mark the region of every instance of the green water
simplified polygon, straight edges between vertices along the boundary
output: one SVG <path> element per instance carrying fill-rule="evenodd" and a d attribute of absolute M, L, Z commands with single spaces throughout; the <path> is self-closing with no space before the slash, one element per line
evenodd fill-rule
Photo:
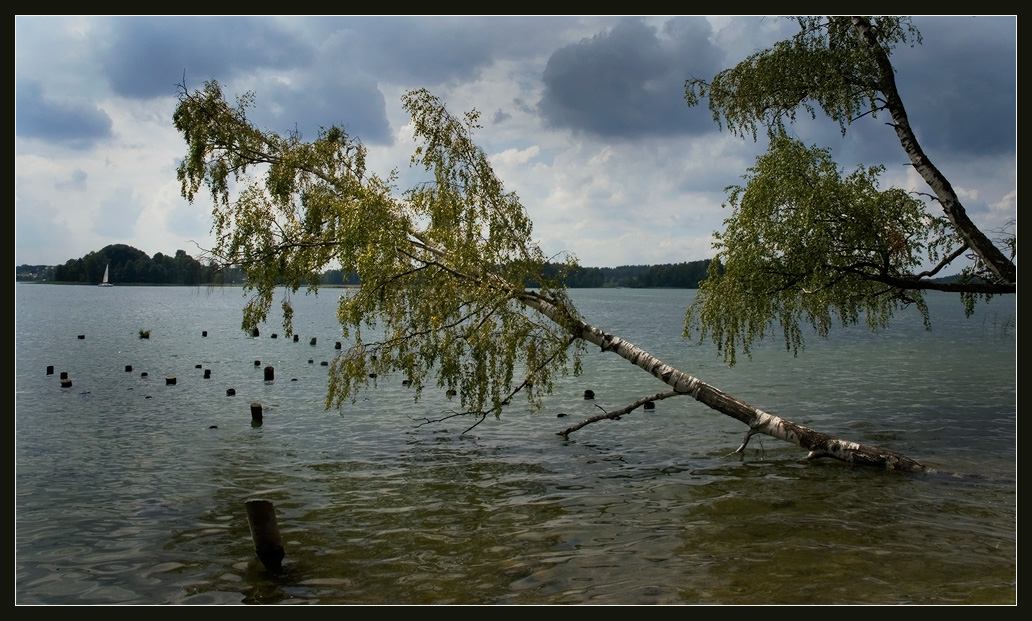
<path fill-rule="evenodd" d="M 270 338 L 279 326 L 265 326 L 258 340 L 239 331 L 240 290 L 217 293 L 175 288 L 98 288 L 19 285 L 16 289 L 16 602 L 21 604 L 286 603 L 335 604 L 1014 604 L 1016 599 L 1016 374 L 1013 300 L 1001 300 L 967 320 L 953 297 L 932 297 L 935 330 L 928 335 L 908 313 L 879 336 L 858 328 L 836 332 L 794 359 L 775 343 L 730 370 L 709 349 L 681 341 L 680 326 L 691 291 L 577 290 L 573 294 L 588 321 L 644 346 L 675 366 L 774 413 L 828 432 L 906 453 L 936 471 L 914 475 L 859 469 L 832 462 L 807 463 L 798 447 L 754 437 L 745 456 L 730 455 L 744 437 L 741 425 L 687 399 L 661 401 L 656 409 L 589 426 L 564 440 L 554 432 L 603 408 L 616 409 L 663 386 L 611 354 L 590 353 L 584 375 L 561 383 L 540 413 L 518 403 L 466 433 L 468 418 L 421 426 L 456 407 L 445 395 L 431 391 L 417 404 L 398 378 L 380 378 L 377 388 L 340 411 L 324 409 L 325 372 L 340 330 L 333 322 L 336 291 L 302 299 L 296 320 L 301 342 Z M 283 573 L 270 575 L 254 556 L 242 503 L 256 497 L 274 501 L 288 556 Z M 252 427 L 248 407 L 254 401 L 266 407 L 263 426 Z M 45 366 L 69 372 L 74 387 L 64 390 Z M 276 381 L 264 382 L 261 367 L 275 365 Z M 581 398 L 586 387 L 596 392 L 595 402 Z"/>

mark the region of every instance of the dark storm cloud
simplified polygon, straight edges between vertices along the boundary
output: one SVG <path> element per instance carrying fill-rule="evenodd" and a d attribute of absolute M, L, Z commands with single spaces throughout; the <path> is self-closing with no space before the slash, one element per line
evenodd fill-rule
<path fill-rule="evenodd" d="M 406 85 L 411 88 L 432 87 L 445 83 L 475 80 L 483 69 L 490 66 L 501 58 L 511 61 L 540 54 L 543 49 L 550 49 L 563 29 L 576 23 L 576 19 L 563 17 L 447 17 L 421 16 L 417 17 L 365 17 L 341 18 L 339 26 L 353 32 L 354 58 L 366 70 L 384 80 Z"/>
<path fill-rule="evenodd" d="M 432 86 L 449 81 L 475 78 L 480 69 L 492 62 L 492 42 L 477 25 L 477 20 L 441 18 L 412 18 L 358 18 L 352 25 L 356 39 L 355 58 L 369 72 L 394 82 L 425 86 Z"/>
<path fill-rule="evenodd" d="M 680 18 L 667 22 L 660 37 L 656 29 L 637 19 L 624 19 L 608 31 L 557 50 L 549 59 L 542 78 L 545 89 L 538 108 L 549 126 L 569 128 L 605 137 L 629 137 L 710 132 L 713 128 L 712 119 L 707 114 L 690 114 L 684 99 L 684 81 L 691 75 L 710 75 L 719 69 L 720 54 L 710 41 L 711 27 L 703 18 Z"/>
<path fill-rule="evenodd" d="M 922 17 L 913 19 L 923 35 L 923 44 L 912 48 L 898 48 L 891 58 L 899 71 L 899 87 L 914 126 L 923 145 L 929 149 L 976 155 L 996 155 L 1014 153 L 1016 145 L 1016 17 Z"/>
<path fill-rule="evenodd" d="M 1016 41 L 1013 18 L 959 17 L 914 17 L 913 22 L 922 34 L 923 44 L 897 46 L 889 57 L 896 70 L 896 83 L 910 122 L 924 150 L 937 162 L 962 159 L 971 156 L 1013 155 L 1016 147 Z M 910 164 L 890 123 L 889 115 L 883 111 L 876 117 L 867 114 L 853 121 L 844 138 L 835 124 L 819 112 L 816 123 L 803 118 L 794 128 L 807 141 L 829 146 L 852 163 L 884 164 L 890 169 Z"/>
<path fill-rule="evenodd" d="M 341 71 L 337 74 L 300 76 L 295 83 L 285 85 L 274 80 L 256 83 L 250 87 L 257 95 L 256 108 L 251 117 L 259 127 L 279 133 L 300 130 L 304 139 L 315 139 L 320 128 L 336 125 L 345 129 L 349 135 L 367 144 L 391 144 L 393 140 L 386 112 L 386 102 L 374 79 L 356 72 Z"/>
<path fill-rule="evenodd" d="M 260 18 L 216 17 L 140 17 L 111 19 L 108 23 L 110 42 L 101 53 L 103 72 L 117 94 L 131 98 L 167 97 L 175 93 L 175 85 L 183 81 L 184 71 L 189 86 L 196 88 L 205 80 L 214 78 L 224 82 L 242 72 L 264 67 L 279 68 L 303 66 L 311 61 L 311 53 L 307 45 L 277 25 L 276 21 Z"/>
<path fill-rule="evenodd" d="M 71 100 L 56 101 L 46 96 L 37 81 L 16 81 L 15 109 L 16 135 L 25 138 L 34 138 L 59 143 L 77 149 L 89 148 L 96 142 L 110 137 L 112 122 L 108 115 L 93 104 L 85 101 Z"/>

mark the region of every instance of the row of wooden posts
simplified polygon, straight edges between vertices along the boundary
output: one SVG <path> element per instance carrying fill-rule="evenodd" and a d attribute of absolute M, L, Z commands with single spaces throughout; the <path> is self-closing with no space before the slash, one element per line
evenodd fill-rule
<path fill-rule="evenodd" d="M 268 571 L 276 572 L 281 571 L 285 550 L 272 501 L 261 499 L 252 499 L 245 502 L 245 509 L 255 554 Z M 263 408 L 261 403 L 254 402 L 249 405 L 253 426 L 261 426 L 263 421 Z M 273 366 L 265 366 L 264 371 L 264 381 L 274 381 L 275 370 Z M 62 388 L 72 387 L 72 383 L 67 372 L 61 372 L 60 379 Z M 591 390 L 585 390 L 583 396 L 585 400 L 595 399 L 595 393 Z M 175 376 L 166 376 L 166 385 L 175 385 L 177 380 Z M 204 379 L 210 379 L 211 375 L 210 369 L 205 369 Z M 54 374 L 54 366 L 47 366 L 47 375 Z M 235 389 L 231 388 L 227 390 L 227 396 L 235 396 Z M 654 409 L 654 403 L 647 402 L 644 409 Z M 309 344 L 315 347 L 318 338 L 312 337 Z M 334 349 L 342 349 L 341 341 L 337 341 Z M 251 334 L 255 337 L 260 335 L 256 327 Z M 124 371 L 131 372 L 133 367 L 127 364 Z M 299 336 L 295 334 L 292 341 L 299 342 Z M 260 366 L 260 360 L 254 360 L 254 366 Z M 207 331 L 203 331 L 201 336 L 208 337 Z M 78 335 L 79 340 L 85 339 L 85 335 Z M 277 338 L 278 334 L 273 333 L 271 338 Z M 147 377 L 147 373 L 143 372 L 140 377 Z M 449 396 L 453 396 L 454 391 L 449 391 Z M 323 366 L 329 365 L 324 361 Z"/>
<path fill-rule="evenodd" d="M 245 502 L 245 510 L 256 556 L 268 570 L 276 572 L 281 570 L 285 552 L 273 502 L 261 499 L 253 499 Z M 250 405 L 253 426 L 261 426 L 263 419 L 263 408 L 261 403 L 255 402 Z M 61 371 L 60 378 L 62 388 L 72 388 L 72 381 L 66 371 Z M 273 366 L 265 366 L 264 371 L 264 381 L 274 381 L 275 370 Z M 170 375 L 166 377 L 166 385 L 174 385 L 178 382 L 176 376 Z M 46 375 L 53 375 L 55 370 L 53 365 L 46 367 Z M 211 379 L 211 369 L 204 369 L 204 379 Z M 226 396 L 233 396 L 237 393 L 234 388 L 228 388 Z M 310 345 L 317 346 L 317 337 L 311 337 Z M 133 369 L 132 365 L 125 365 L 125 371 L 130 373 Z M 341 341 L 335 342 L 335 349 L 342 349 Z M 260 335 L 256 328 L 252 333 L 255 338 Z M 87 337 L 81 333 L 77 338 L 82 341 Z M 254 360 L 254 366 L 261 366 L 260 360 Z M 293 341 L 298 342 L 300 337 L 294 334 Z M 142 372 L 140 377 L 148 377 L 148 372 Z M 202 336 L 207 337 L 209 332 L 203 331 Z M 277 338 L 278 334 L 273 334 L 271 338 Z M 323 361 L 322 365 L 327 366 L 328 362 Z M 148 338 L 143 336 L 143 331 L 140 338 Z"/>

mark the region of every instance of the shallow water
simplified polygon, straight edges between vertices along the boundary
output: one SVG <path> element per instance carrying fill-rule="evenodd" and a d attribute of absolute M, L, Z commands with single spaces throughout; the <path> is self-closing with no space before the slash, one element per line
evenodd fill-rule
<path fill-rule="evenodd" d="M 239 330 L 241 290 L 16 285 L 16 602 L 21 604 L 292 603 L 337 604 L 412 604 L 687 603 L 691 604 L 1016 603 L 1016 373 L 1013 299 L 999 299 L 966 320 L 955 297 L 931 296 L 934 332 L 924 332 L 915 313 L 900 314 L 891 329 L 874 336 L 863 328 L 836 330 L 795 359 L 775 342 L 728 370 L 709 347 L 681 341 L 681 323 L 692 292 L 680 290 L 574 290 L 573 296 L 588 321 L 643 346 L 677 367 L 773 413 L 846 438 L 903 452 L 937 471 L 914 475 L 859 469 L 832 462 L 807 463 L 800 448 L 754 436 L 744 457 L 729 455 L 743 439 L 743 426 L 686 398 L 661 401 L 654 410 L 588 426 L 564 440 L 555 433 L 575 420 L 662 390 L 662 384 L 613 355 L 589 352 L 583 376 L 561 381 L 541 412 L 530 412 L 519 400 L 467 433 L 468 417 L 421 425 L 457 406 L 429 388 L 417 404 L 398 378 L 379 378 L 377 387 L 340 411 L 324 409 L 326 367 L 340 333 L 334 310 L 339 289 L 297 299 L 296 344 L 273 322 L 255 339 Z M 284 572 L 269 574 L 254 556 L 243 506 L 250 497 L 274 501 L 287 552 Z M 250 403 L 264 406 L 264 425 L 251 426 Z M 67 370 L 74 386 L 62 389 L 56 374 Z M 261 370 L 274 365 L 275 381 L 265 382 Z M 596 392 L 595 402 L 581 398 L 586 387 Z"/>

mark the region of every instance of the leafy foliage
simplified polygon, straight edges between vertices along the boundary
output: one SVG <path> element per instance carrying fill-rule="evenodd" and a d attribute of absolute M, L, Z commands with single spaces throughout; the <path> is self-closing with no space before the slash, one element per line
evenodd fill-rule
<path fill-rule="evenodd" d="M 970 221 L 957 195 L 921 149 L 909 125 L 888 58 L 894 46 L 921 42 L 921 35 L 906 17 L 799 17 L 799 33 L 719 73 L 710 83 L 696 78 L 686 82 L 686 102 L 695 106 L 706 96 L 715 121 L 737 135 L 756 139 L 760 127 L 765 128 L 769 149 L 745 175 L 746 185 L 727 188 L 732 215 L 724 222 L 727 230 L 716 235 L 714 264 L 686 316 L 685 336 L 709 337 L 732 366 L 739 351 L 748 355 L 752 344 L 780 328 L 788 349 L 796 353 L 804 343 L 802 325 L 809 324 L 824 337 L 835 319 L 850 325 L 863 319 L 872 330 L 886 326 L 895 310 L 914 303 L 930 328 L 922 291 L 934 289 L 959 292 L 969 314 L 978 299 L 1016 291 L 1015 239 L 1005 240 L 1009 259 Z M 860 168 L 844 177 L 828 151 L 788 138 L 787 126 L 802 112 L 816 119 L 818 108 L 839 125 L 843 134 L 856 117 L 889 111 L 895 131 L 916 169 L 933 189 L 945 215 L 933 216 L 923 201 L 899 188 L 879 189 L 880 166 Z M 961 267 L 961 279 L 950 284 L 931 278 L 961 257 L 972 261 Z M 918 272 L 926 261 L 935 267 Z"/>
<path fill-rule="evenodd" d="M 579 353 L 561 317 L 577 315 L 561 284 L 573 261 L 546 274 L 544 255 L 531 240 L 532 225 L 515 194 L 505 192 L 482 150 L 471 140 L 479 118 L 476 112 L 453 117 L 436 97 L 423 90 L 408 93 L 403 101 L 420 144 L 411 162 L 427 171 L 429 179 L 397 195 L 395 170 L 383 178 L 365 171 L 366 148 L 337 127 L 326 128 L 312 143 L 256 129 L 245 115 L 254 98 L 247 94 L 230 107 L 216 82 L 208 82 L 202 91 L 182 94 L 173 120 L 189 146 L 178 173 L 184 196 L 191 200 L 206 185 L 213 196 L 213 228 L 218 242 L 212 253 L 225 263 L 241 265 L 253 296 L 244 312 L 243 329 L 248 330 L 267 318 L 278 286 L 288 291 L 281 304 L 286 332 L 292 333 L 290 293 L 317 289 L 321 271 L 328 266 L 358 275 L 361 286 L 342 295 L 337 316 L 356 346 L 333 362 L 326 406 L 338 406 L 375 377 L 393 372 L 406 375 L 418 396 L 428 381 L 458 393 L 465 410 L 496 411 L 516 392 L 524 391 L 533 404 L 551 390 L 555 375 L 579 371 Z M 545 321 L 523 302 L 532 298 L 562 310 L 559 321 Z M 537 291 L 524 290 L 523 282 L 541 283 Z"/>
<path fill-rule="evenodd" d="M 784 133 L 786 121 L 793 122 L 800 108 L 812 118 L 816 118 L 818 108 L 840 125 L 843 135 L 852 120 L 866 113 L 876 115 L 879 109 L 880 69 L 876 57 L 848 16 L 825 18 L 811 16 L 796 18 L 801 29 L 795 36 L 749 56 L 735 67 L 722 71 L 710 83 L 698 78 L 686 82 L 686 100 L 693 107 L 706 97 L 716 123 L 737 135 L 757 137 L 758 128 L 764 127 L 770 135 Z M 882 47 L 890 51 L 896 44 L 921 43 L 921 35 L 908 18 L 884 16 L 873 20 Z"/>
<path fill-rule="evenodd" d="M 826 149 L 810 148 L 785 136 L 775 136 L 768 151 L 746 175 L 747 185 L 729 187 L 729 203 L 734 211 L 723 233 L 717 233 L 717 259 L 688 314 L 687 325 L 700 324 L 701 336 L 710 335 L 729 364 L 734 364 L 738 348 L 748 355 L 752 341 L 763 338 L 774 324 L 782 329 L 786 347 L 796 353 L 804 341 L 800 324 L 808 324 L 825 337 L 835 318 L 846 324 L 857 323 L 862 314 L 872 330 L 886 325 L 897 305 L 915 303 L 927 319 L 927 312 L 921 292 L 893 287 L 892 280 L 905 278 L 926 259 L 937 260 L 943 249 L 950 250 L 958 242 L 949 236 L 944 219 L 928 216 L 923 203 L 900 189 L 878 190 L 879 167 L 860 168 L 844 178 Z"/>

